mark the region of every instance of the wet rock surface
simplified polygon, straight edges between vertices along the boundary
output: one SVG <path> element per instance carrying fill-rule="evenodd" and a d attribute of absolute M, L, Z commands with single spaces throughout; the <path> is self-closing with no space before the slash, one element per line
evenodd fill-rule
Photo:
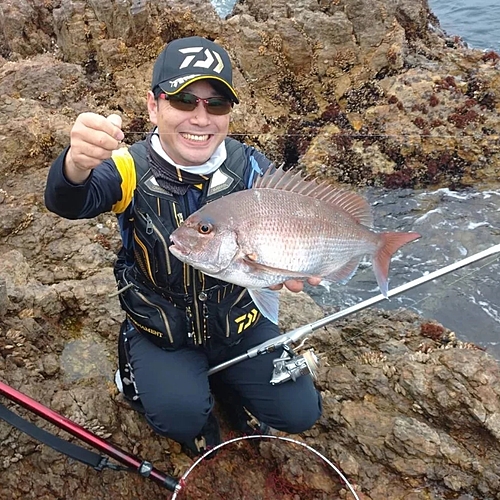
<path fill-rule="evenodd" d="M 175 442 L 154 435 L 142 417 L 129 408 L 113 385 L 118 327 L 123 317 L 116 297 L 112 266 L 120 242 L 115 219 L 110 213 L 89 221 L 66 221 L 47 212 L 42 201 L 47 167 L 67 142 L 71 124 L 80 111 L 121 112 L 129 144 L 148 130 L 145 100 L 153 59 L 167 40 L 197 33 L 217 40 L 229 50 L 235 63 L 235 84 L 243 103 L 235 109 L 232 132 L 261 148 L 275 161 L 303 165 L 309 173 L 340 183 L 394 187 L 498 185 L 499 84 L 498 55 L 465 49 L 458 40 L 445 38 L 428 25 L 438 26 L 424 1 L 252 2 L 240 3 L 226 20 L 219 19 L 208 1 L 148 2 L 134 15 L 128 2 L 47 0 L 4 0 L 0 6 L 0 296 L 0 380 L 130 452 L 145 458 L 167 474 L 181 475 L 192 462 Z M 322 358 L 316 382 L 324 397 L 324 414 L 317 426 L 297 438 L 317 449 L 343 470 L 363 499 L 500 499 L 500 376 L 498 363 L 486 352 L 455 337 L 446 327 L 404 310 L 388 312 L 372 310 L 335 323 L 315 333 L 308 342 Z M 149 480 L 128 473 L 99 472 L 68 459 L 0 421 L 0 498 L 27 499 L 164 498 L 168 493 Z M 276 498 L 351 498 L 339 479 L 330 484 L 314 473 L 314 461 L 281 443 L 263 442 L 234 475 L 238 455 L 222 455 L 215 460 L 227 498 L 270 498 L 241 470 L 243 465 L 265 477 L 272 463 L 293 486 Z M 283 295 L 283 331 L 320 318 L 324 313 L 305 295 Z M 190 498 L 210 498 L 210 475 L 200 475 Z M 65 438 L 74 439 L 9 402 L 8 406 Z M 231 430 L 224 424 L 223 436 L 232 437 Z"/>

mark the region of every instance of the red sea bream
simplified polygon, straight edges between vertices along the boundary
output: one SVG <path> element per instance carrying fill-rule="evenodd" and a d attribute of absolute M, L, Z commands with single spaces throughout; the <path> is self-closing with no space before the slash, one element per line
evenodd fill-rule
<path fill-rule="evenodd" d="M 262 314 L 277 324 L 278 318 L 279 298 L 277 293 L 266 288 L 291 279 L 306 279 L 310 277 L 320 277 L 326 281 L 347 281 L 355 272 L 363 255 L 371 255 L 376 280 L 382 293 L 386 296 L 388 289 L 388 275 L 391 256 L 403 245 L 418 238 L 419 234 L 412 232 L 375 232 L 370 229 L 373 221 L 370 207 L 366 200 L 354 192 L 336 188 L 328 184 L 304 179 L 299 172 L 271 169 L 256 180 L 254 188 L 227 195 L 204 206 L 187 218 L 183 224 L 172 233 L 170 250 L 175 257 L 211 276 L 248 288 L 250 295 Z"/>

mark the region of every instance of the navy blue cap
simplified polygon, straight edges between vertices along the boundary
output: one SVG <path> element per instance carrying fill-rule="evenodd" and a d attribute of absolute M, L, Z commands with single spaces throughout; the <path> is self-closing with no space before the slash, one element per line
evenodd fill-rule
<path fill-rule="evenodd" d="M 154 66 L 151 89 L 155 91 L 158 87 L 168 95 L 176 94 L 193 82 L 205 79 L 215 80 L 223 84 L 220 88 L 227 90 L 227 95 L 234 103 L 240 103 L 232 84 L 232 66 L 228 54 L 222 47 L 207 39 L 196 36 L 178 39 L 169 42 L 159 56 Z"/>

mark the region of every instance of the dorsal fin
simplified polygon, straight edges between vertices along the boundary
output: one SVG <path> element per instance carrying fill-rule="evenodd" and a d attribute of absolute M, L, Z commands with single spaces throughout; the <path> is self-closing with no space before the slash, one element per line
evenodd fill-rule
<path fill-rule="evenodd" d="M 319 182 L 313 179 L 302 177 L 300 170 L 292 169 L 285 171 L 282 167 L 276 168 L 272 165 L 268 169 L 263 176 L 257 178 L 254 185 L 254 189 L 277 189 L 292 192 L 313 198 L 334 205 L 348 213 L 359 223 L 371 228 L 373 224 L 373 218 L 370 206 L 366 200 L 356 193 L 339 188 L 334 187 L 325 181 Z"/>

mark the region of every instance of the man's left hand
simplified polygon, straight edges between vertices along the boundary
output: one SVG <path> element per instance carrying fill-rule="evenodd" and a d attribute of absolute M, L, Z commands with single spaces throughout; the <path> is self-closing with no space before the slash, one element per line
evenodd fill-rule
<path fill-rule="evenodd" d="M 286 280 L 283 284 L 275 285 L 268 287 L 272 290 L 280 290 L 284 286 L 293 292 L 299 292 L 303 291 L 304 282 L 300 280 Z M 307 281 L 310 285 L 315 286 L 319 285 L 322 279 L 318 277 L 307 278 Z"/>

